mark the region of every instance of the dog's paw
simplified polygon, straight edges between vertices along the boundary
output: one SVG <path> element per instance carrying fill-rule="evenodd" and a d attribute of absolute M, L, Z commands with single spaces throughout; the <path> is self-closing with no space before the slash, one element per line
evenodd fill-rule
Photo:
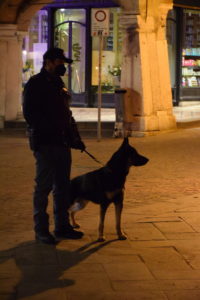
<path fill-rule="evenodd" d="M 97 240 L 97 242 L 102 242 L 106 241 L 105 237 L 103 236 L 104 237 L 99 237 Z"/>
<path fill-rule="evenodd" d="M 72 226 L 72 227 L 77 229 L 81 227 L 78 223 L 74 223 Z"/>
<path fill-rule="evenodd" d="M 124 234 L 120 234 L 119 236 L 118 234 L 118 239 L 121 240 L 126 240 L 127 238 L 128 237 Z"/>

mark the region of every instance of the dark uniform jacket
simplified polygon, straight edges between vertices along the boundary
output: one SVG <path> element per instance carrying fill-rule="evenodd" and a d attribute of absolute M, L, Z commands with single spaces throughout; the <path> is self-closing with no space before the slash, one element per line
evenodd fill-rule
<path fill-rule="evenodd" d="M 24 117 L 28 125 L 28 132 L 31 150 L 36 150 L 39 145 L 65 145 L 72 147 L 80 138 L 76 124 L 69 107 L 70 96 L 64 86 L 63 82 L 59 76 L 53 76 L 42 67 L 41 72 L 31 77 L 25 86 L 23 96 L 23 111 Z"/>

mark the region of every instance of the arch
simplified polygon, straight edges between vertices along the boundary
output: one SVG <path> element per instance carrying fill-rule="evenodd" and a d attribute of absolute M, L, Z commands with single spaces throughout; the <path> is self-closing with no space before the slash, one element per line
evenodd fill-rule
<path fill-rule="evenodd" d="M 53 0 L 35 0 L 34 2 L 31 0 L 16 0 L 15 2 L 11 0 L 0 0 L 0 23 L 9 24 L 18 24 L 18 29 L 23 31 L 27 31 L 31 19 L 34 14 L 43 7 L 48 4 L 53 2 Z M 148 6 L 152 7 L 152 4 L 157 7 L 161 4 L 173 3 L 173 0 L 156 0 L 150 5 L 150 1 L 146 0 L 126 0 L 128 1 L 120 0 L 112 0 L 115 2 L 126 11 L 135 11 L 139 12 L 139 11 L 143 12 L 148 10 Z"/>
<path fill-rule="evenodd" d="M 48 0 L 42 1 L 42 5 L 41 2 L 41 0 L 38 0 L 34 1 L 34 5 L 31 5 L 31 1 L 24 0 L 22 5 L 18 12 L 18 14 L 16 22 L 18 26 L 18 30 L 23 31 L 27 31 L 32 17 L 36 14 L 35 13 L 48 4 L 53 2 L 53 0 Z M 45 6 L 44 4 L 45 2 Z"/>
<path fill-rule="evenodd" d="M 127 1 L 121 0 L 114 0 L 114 2 L 115 2 L 124 9 L 127 10 L 134 11 L 132 10 L 137 11 L 139 10 L 139 2 L 143 2 L 145 1 L 146 3 L 146 0 L 131 0 Z"/>
<path fill-rule="evenodd" d="M 31 5 L 31 0 L 22 0 L 19 9 L 16 23 L 18 24 L 18 30 L 26 31 L 28 28 L 30 21 L 30 20 L 35 13 L 43 7 L 44 7 L 44 1 L 46 5 L 53 2 L 53 0 L 48 0 L 42 1 L 42 4 L 40 4 L 42 0 L 38 0 L 34 1 L 34 5 Z M 138 10 L 138 4 L 139 0 L 133 0 L 126 1 L 122 0 L 114 0 L 117 4 L 126 10 Z M 147 1 L 145 0 L 140 0 L 141 1 Z M 6 1 L 9 2 L 9 0 Z"/>
<path fill-rule="evenodd" d="M 18 25 L 18 30 L 25 31 L 27 31 L 30 21 L 34 14 L 43 7 L 48 4 L 53 2 L 53 0 L 35 0 L 34 3 L 30 0 L 18 0 L 14 1 L 10 0 L 3 0 L 5 1 L 0 0 L 0 24 L 14 24 Z"/>
<path fill-rule="evenodd" d="M 0 3 L 0 23 L 7 24 L 15 24 L 16 17 L 18 9 L 19 8 L 21 4 L 24 0 L 18 0 L 16 4 L 12 4 L 10 0 L 4 0 L 6 1 L 1 0 Z"/>
<path fill-rule="evenodd" d="M 5 1 L 0 0 L 0 23 L 9 24 L 17 24 L 18 26 L 18 30 L 25 31 L 27 30 L 31 19 L 34 14 L 43 7 L 48 4 L 53 2 L 53 0 L 35 0 L 34 3 L 30 0 L 16 0 L 14 5 L 12 0 L 3 0 Z M 145 4 L 147 0 L 130 0 L 126 1 L 122 0 L 113 0 L 120 6 L 125 10 L 138 11 L 139 9 L 139 3 L 141 3 L 141 5 Z"/>

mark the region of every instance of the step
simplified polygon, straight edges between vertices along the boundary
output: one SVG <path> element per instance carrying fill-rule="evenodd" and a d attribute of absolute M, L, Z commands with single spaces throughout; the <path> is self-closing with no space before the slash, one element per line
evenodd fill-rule
<path fill-rule="evenodd" d="M 77 122 L 77 125 L 80 133 L 82 137 L 96 137 L 97 135 L 97 123 L 96 121 L 92 122 L 88 122 L 84 121 L 82 122 Z M 6 121 L 5 123 L 5 127 L 4 131 L 7 133 L 14 132 L 12 131 L 22 134 L 26 135 L 26 123 L 24 120 L 21 120 L 17 121 Z M 111 137 L 113 136 L 114 128 L 114 122 L 109 121 L 107 122 L 101 122 L 101 133 L 103 137 Z"/>

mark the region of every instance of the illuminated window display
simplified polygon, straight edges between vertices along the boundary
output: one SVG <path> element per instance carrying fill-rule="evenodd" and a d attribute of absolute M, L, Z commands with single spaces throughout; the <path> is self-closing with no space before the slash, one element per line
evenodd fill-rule
<path fill-rule="evenodd" d="M 200 87 L 200 11 L 191 10 L 185 9 L 184 12 L 184 33 L 183 38 L 182 61 L 182 87 L 188 87 L 193 88 Z"/>
<path fill-rule="evenodd" d="M 174 7 L 175 8 L 168 13 L 167 22 L 167 39 L 168 43 L 169 63 L 170 68 L 171 82 L 173 101 L 175 105 L 179 105 L 180 102 L 189 101 L 200 101 L 200 10 L 190 9 L 186 8 Z"/>
<path fill-rule="evenodd" d="M 28 35 L 24 38 L 23 43 L 22 60 L 23 58 L 23 68 L 22 72 L 23 84 L 25 84 L 31 76 L 39 72 L 42 66 L 42 57 L 43 53 L 47 50 L 48 38 L 48 15 L 46 10 L 41 10 L 37 12 L 37 13 L 32 19 L 29 28 Z"/>
<path fill-rule="evenodd" d="M 180 53 L 180 79 L 179 83 L 180 89 L 180 94 L 179 101 L 200 101 L 200 10 L 184 9 L 182 11 L 182 29 Z"/>
<path fill-rule="evenodd" d="M 121 64 L 122 57 L 121 53 L 122 45 L 122 33 L 119 27 L 119 18 L 120 8 L 110 8 L 110 27 L 109 36 L 104 38 L 103 42 L 102 61 L 102 91 L 105 93 L 113 93 L 115 88 L 120 86 Z M 98 56 L 99 50 L 99 37 L 92 37 L 92 86 L 97 88 L 98 82 L 98 66 L 99 54 Z"/>

